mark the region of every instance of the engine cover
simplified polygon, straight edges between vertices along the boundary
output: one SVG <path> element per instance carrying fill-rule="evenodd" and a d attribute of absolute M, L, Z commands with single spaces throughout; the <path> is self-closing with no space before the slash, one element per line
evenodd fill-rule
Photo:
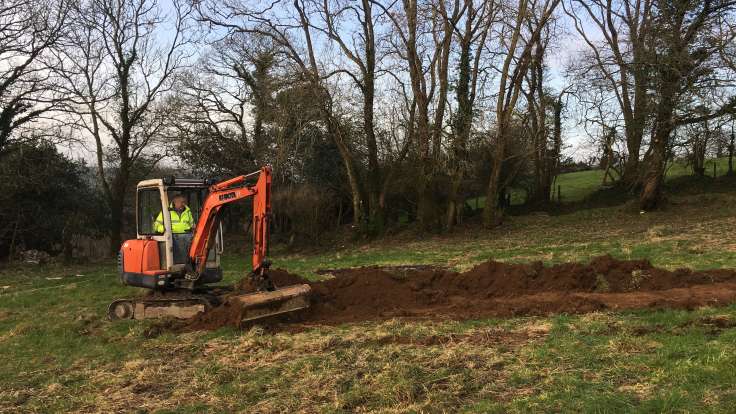
<path fill-rule="evenodd" d="M 123 243 L 121 247 L 122 269 L 123 273 L 135 273 L 156 274 L 162 271 L 160 263 L 158 242 L 154 240 L 144 240 L 128 240 Z"/>

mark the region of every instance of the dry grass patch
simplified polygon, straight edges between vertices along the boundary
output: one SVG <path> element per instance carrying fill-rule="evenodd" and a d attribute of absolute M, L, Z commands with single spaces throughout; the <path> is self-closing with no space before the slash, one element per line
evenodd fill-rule
<path fill-rule="evenodd" d="M 299 333 L 269 334 L 254 328 L 235 337 L 217 337 L 203 342 L 199 355 L 192 361 L 176 360 L 166 363 L 164 359 L 149 360 L 133 359 L 123 364 L 118 375 L 95 402 L 105 410 L 113 411 L 127 404 L 137 404 L 141 407 L 169 408 L 184 402 L 199 402 L 255 412 L 321 412 L 325 410 L 372 411 L 380 407 L 385 412 L 451 410 L 477 398 L 493 397 L 505 389 L 506 368 L 518 350 L 544 338 L 551 328 L 543 322 L 534 321 L 512 329 L 490 326 L 465 329 L 454 323 L 445 324 L 417 323 L 393 320 L 379 324 L 321 328 Z M 206 401 L 197 396 L 197 390 L 208 390 Z M 164 393 L 163 388 L 177 391 Z M 158 389 L 152 387 L 153 383 L 160 384 Z M 238 396 L 248 397 L 238 402 Z"/>
<path fill-rule="evenodd" d="M 624 384 L 618 387 L 617 386 L 617 391 L 624 393 L 630 394 L 634 395 L 637 399 L 642 400 L 646 398 L 651 395 L 654 388 L 653 384 L 645 383 L 635 383 L 633 384 Z"/>

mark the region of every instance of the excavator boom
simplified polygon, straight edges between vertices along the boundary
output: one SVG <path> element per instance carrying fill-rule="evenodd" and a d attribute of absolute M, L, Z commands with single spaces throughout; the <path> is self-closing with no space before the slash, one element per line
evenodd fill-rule
<path fill-rule="evenodd" d="M 260 171 L 246 175 L 243 175 L 212 185 L 208 195 L 204 202 L 200 218 L 195 230 L 189 252 L 190 259 L 196 270 L 196 276 L 204 272 L 208 253 L 212 246 L 219 223 L 219 214 L 223 206 L 253 196 L 253 212 L 252 216 L 253 242 L 252 268 L 254 273 L 261 272 L 264 264 L 268 247 L 268 236 L 269 220 L 271 212 L 271 167 L 263 167 Z M 256 184 L 251 186 L 246 184 L 248 179 L 255 176 L 259 176 Z"/>

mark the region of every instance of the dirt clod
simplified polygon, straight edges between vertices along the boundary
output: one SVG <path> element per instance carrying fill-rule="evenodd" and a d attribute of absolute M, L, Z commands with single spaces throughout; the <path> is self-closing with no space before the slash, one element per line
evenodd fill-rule
<path fill-rule="evenodd" d="M 686 269 L 671 271 L 654 267 L 646 260 L 621 261 L 608 256 L 600 256 L 587 263 L 568 263 L 546 267 L 540 262 L 528 264 L 510 264 L 493 261 L 483 263 L 466 272 L 460 273 L 444 269 L 424 266 L 410 267 L 367 267 L 351 269 L 329 270 L 333 278 L 317 282 L 310 282 L 280 269 L 272 270 L 270 275 L 278 287 L 301 283 L 310 283 L 313 292 L 310 309 L 298 315 L 276 318 L 272 322 L 300 322 L 304 324 L 334 324 L 401 317 L 431 319 L 465 319 L 527 315 L 546 315 L 558 313 L 582 313 L 606 309 L 656 308 L 662 307 L 693 308 L 704 305 L 726 304 L 736 299 L 736 270 L 715 270 L 696 272 Z M 227 303 L 191 320 L 187 326 L 191 329 L 213 329 L 227 325 L 238 326 L 242 310 Z M 236 286 L 238 292 L 254 291 L 246 279 Z"/>

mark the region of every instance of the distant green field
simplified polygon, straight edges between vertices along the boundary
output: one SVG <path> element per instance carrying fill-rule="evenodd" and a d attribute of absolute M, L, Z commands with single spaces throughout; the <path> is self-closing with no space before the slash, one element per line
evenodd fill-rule
<path fill-rule="evenodd" d="M 590 170 L 562 174 L 558 176 L 555 185 L 553 192 L 553 199 L 558 200 L 558 189 L 562 196 L 562 202 L 565 203 L 581 201 L 600 188 L 603 180 L 603 170 Z M 706 175 L 713 177 L 713 165 L 716 164 L 716 176 L 722 176 L 726 174 L 728 167 L 728 158 L 725 157 L 706 161 Z M 676 162 L 669 165 L 667 171 L 667 179 L 675 178 L 692 174 L 692 168 L 683 162 Z M 523 189 L 515 188 L 512 191 L 512 205 L 519 205 L 524 203 L 526 197 L 526 193 Z M 482 195 L 481 197 L 469 199 L 467 202 L 471 209 L 482 208 L 486 199 Z"/>

